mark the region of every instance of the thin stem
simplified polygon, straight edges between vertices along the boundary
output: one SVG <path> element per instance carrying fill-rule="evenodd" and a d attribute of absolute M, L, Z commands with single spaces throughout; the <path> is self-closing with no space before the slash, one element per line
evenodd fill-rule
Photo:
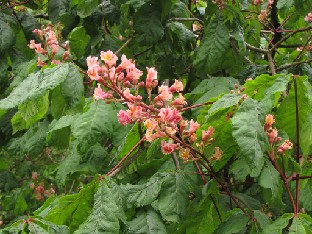
<path fill-rule="evenodd" d="M 191 109 L 199 107 L 206 105 L 209 105 L 215 103 L 213 102 L 204 102 L 206 103 L 198 104 L 194 105 L 183 108 L 178 111 L 181 112 Z"/>
<path fill-rule="evenodd" d="M 133 151 L 140 146 L 141 142 L 143 142 L 145 140 L 145 136 L 142 138 L 141 138 L 139 142 L 136 142 L 138 143 L 134 146 L 132 148 L 117 164 L 117 165 L 106 174 L 106 176 L 110 176 L 114 171 L 118 169 L 123 162 L 133 153 L 131 152 L 135 152 Z"/>
<path fill-rule="evenodd" d="M 271 72 L 272 75 L 276 75 L 276 72 L 274 63 L 271 51 L 270 50 L 267 54 L 269 65 Z"/>
<path fill-rule="evenodd" d="M 130 42 L 133 38 L 134 37 L 130 37 L 119 49 L 114 53 L 117 54 L 123 50 Z"/>
<path fill-rule="evenodd" d="M 176 152 L 173 152 L 172 154 L 172 158 L 174 162 L 175 166 L 178 172 L 179 171 L 181 170 L 179 161 L 177 157 Z"/>
<path fill-rule="evenodd" d="M 276 71 L 280 71 L 291 67 L 293 66 L 297 66 L 304 63 L 308 63 L 312 62 L 312 59 L 309 59 L 305 61 L 296 62 L 292 62 L 294 63 L 284 65 L 277 68 Z"/>
<path fill-rule="evenodd" d="M 247 43 L 245 43 L 247 49 L 249 49 L 253 51 L 258 52 L 263 54 L 267 54 L 268 52 L 268 50 L 266 49 L 259 48 L 251 45 Z"/>
<path fill-rule="evenodd" d="M 169 20 L 176 21 L 196 21 L 203 25 L 204 25 L 204 21 L 201 20 L 197 18 L 181 18 L 173 17 Z"/>
<path fill-rule="evenodd" d="M 295 96 L 296 114 L 296 139 L 297 143 L 296 152 L 297 155 L 296 160 L 298 164 L 300 160 L 300 130 L 299 132 L 300 126 L 299 113 L 298 98 L 298 94 L 296 77 L 294 77 L 294 82 Z M 300 184 L 299 175 L 298 173 L 296 176 L 296 208 L 295 217 L 297 217 L 299 209 L 299 188 Z"/>
<path fill-rule="evenodd" d="M 301 57 L 304 52 L 306 48 L 309 44 L 310 41 L 312 37 L 312 33 L 308 38 L 307 41 L 298 55 L 294 60 L 295 61 L 296 61 Z"/>

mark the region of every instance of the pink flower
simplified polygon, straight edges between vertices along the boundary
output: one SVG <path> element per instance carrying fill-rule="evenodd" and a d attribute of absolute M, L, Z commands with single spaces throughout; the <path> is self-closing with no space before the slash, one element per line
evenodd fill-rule
<path fill-rule="evenodd" d="M 88 58 L 87 56 L 87 63 L 88 69 L 87 73 L 91 80 L 98 80 L 102 78 L 99 75 L 99 71 L 100 67 L 98 61 L 98 57 L 93 57 L 89 56 Z"/>
<path fill-rule="evenodd" d="M 159 87 L 158 91 L 159 95 L 154 98 L 155 102 L 159 102 L 163 103 L 164 102 L 168 102 L 171 98 L 172 100 L 173 96 L 171 92 L 169 91 L 169 87 L 165 85 L 161 85 L 163 86 Z"/>
<path fill-rule="evenodd" d="M 209 126 L 207 131 L 204 131 L 203 129 L 202 134 L 202 141 L 205 142 L 212 137 L 213 134 L 215 130 L 212 126 Z"/>
<path fill-rule="evenodd" d="M 135 96 L 130 93 L 130 89 L 128 88 L 126 88 L 123 92 L 124 97 L 125 95 L 126 100 L 134 102 L 135 101 L 139 101 L 143 98 L 139 95 Z"/>
<path fill-rule="evenodd" d="M 127 74 L 126 75 L 126 79 L 124 80 L 129 80 L 132 84 L 136 85 L 138 82 L 138 81 L 143 74 L 144 73 L 140 70 L 134 67 L 132 68 L 130 68 L 126 69 Z"/>
<path fill-rule="evenodd" d="M 47 65 L 48 64 L 44 62 L 44 60 L 43 62 L 39 56 L 37 59 L 37 66 L 41 66 L 40 67 Z"/>
<path fill-rule="evenodd" d="M 184 95 L 183 97 L 182 93 L 179 93 L 179 97 L 177 98 L 173 101 L 172 102 L 171 104 L 177 107 L 178 109 L 184 107 L 182 106 L 187 105 L 187 102 L 185 100 Z"/>
<path fill-rule="evenodd" d="M 144 124 L 147 129 L 151 131 L 155 130 L 158 125 L 158 122 L 154 119 L 148 118 L 150 119 L 146 119 L 144 122 Z"/>
<path fill-rule="evenodd" d="M 174 124 L 175 125 L 181 121 L 182 120 L 182 116 L 180 114 L 176 109 L 172 110 L 171 108 L 161 108 L 159 113 L 158 115 L 161 119 L 161 121 L 168 123 Z"/>
<path fill-rule="evenodd" d="M 43 34 L 42 30 L 36 29 L 35 28 L 32 32 L 36 34 L 40 37 L 41 41 L 43 38 Z"/>
<path fill-rule="evenodd" d="M 169 91 L 173 93 L 176 92 L 184 91 L 183 90 L 183 83 L 181 81 L 175 80 L 174 84 L 169 88 Z"/>
<path fill-rule="evenodd" d="M 151 89 L 156 87 L 158 83 L 157 78 L 157 70 L 156 72 L 155 68 L 147 68 L 149 67 L 146 68 L 148 73 L 147 75 L 146 82 L 146 88 L 147 90 L 151 90 Z"/>
<path fill-rule="evenodd" d="M 55 32 L 51 30 L 50 29 L 47 33 L 46 31 L 47 43 L 50 47 L 52 44 L 58 44 L 58 42 Z"/>
<path fill-rule="evenodd" d="M 109 50 L 105 52 L 101 51 L 100 56 L 102 61 L 103 60 L 105 63 L 110 68 L 116 65 L 116 60 L 117 62 L 118 58 L 112 51 Z"/>
<path fill-rule="evenodd" d="M 282 145 L 279 146 L 278 149 L 277 153 L 279 154 L 283 154 L 284 151 L 292 149 L 293 145 L 293 143 L 288 140 L 285 140 L 284 144 L 283 142 Z"/>
<path fill-rule="evenodd" d="M 35 41 L 34 40 L 30 40 L 30 44 L 28 44 L 29 48 L 34 49 L 36 53 L 43 54 L 45 53 L 44 49 L 41 47 L 41 43 L 35 44 Z"/>
<path fill-rule="evenodd" d="M 266 134 L 268 138 L 270 144 L 274 143 L 276 138 L 277 138 L 278 132 L 278 130 L 274 128 L 275 129 L 271 129 L 271 130 L 266 132 Z"/>
<path fill-rule="evenodd" d="M 175 144 L 168 142 L 167 144 L 167 142 L 163 140 L 162 142 L 161 140 L 161 149 L 164 155 L 167 155 L 172 153 L 179 145 L 180 144 Z"/>
<path fill-rule="evenodd" d="M 51 63 L 57 65 L 61 64 L 62 63 L 58 60 L 53 59 Z"/>
<path fill-rule="evenodd" d="M 129 114 L 128 112 L 124 110 L 120 110 L 118 114 L 117 113 L 119 123 L 125 126 L 126 125 L 131 123 L 131 119 Z"/>
<path fill-rule="evenodd" d="M 267 10 L 261 10 L 261 12 L 258 16 L 258 19 L 261 21 L 266 21 L 267 19 Z"/>
<path fill-rule="evenodd" d="M 70 59 L 69 55 L 70 55 L 69 51 L 65 51 L 62 57 L 62 60 L 65 61 Z"/>
<path fill-rule="evenodd" d="M 60 47 L 58 46 L 60 45 L 54 44 L 51 45 L 52 53 L 54 56 L 58 51 Z"/>
<path fill-rule="evenodd" d="M 266 131 L 270 129 L 275 121 L 274 116 L 272 114 L 268 114 L 267 116 L 266 114 L 266 118 L 264 126 L 264 130 Z"/>
<path fill-rule="evenodd" d="M 116 73 L 118 73 L 126 69 L 131 69 L 135 67 L 135 65 L 130 58 L 129 60 L 128 60 L 125 55 L 122 55 L 121 59 L 121 63 L 120 64 L 116 69 Z"/>
<path fill-rule="evenodd" d="M 31 176 L 32 180 L 37 180 L 38 176 L 38 173 L 34 171 L 33 173 L 32 171 L 32 178 Z"/>
<path fill-rule="evenodd" d="M 94 95 L 93 95 L 95 100 L 102 100 L 106 99 L 113 98 L 113 95 L 110 93 L 104 92 L 101 87 L 99 83 L 98 82 L 98 87 L 94 89 Z"/>
<path fill-rule="evenodd" d="M 312 21 L 312 13 L 311 12 L 306 15 L 308 16 L 305 16 L 304 20 L 307 22 L 311 23 Z"/>
<path fill-rule="evenodd" d="M 145 117 L 147 113 L 146 114 L 145 108 L 140 107 L 142 106 L 132 105 L 128 103 L 128 105 L 129 109 L 127 111 L 129 114 L 132 120 L 140 120 L 144 117 Z"/>
<path fill-rule="evenodd" d="M 87 59 L 87 64 L 88 68 L 95 67 L 99 67 L 98 58 L 99 57 L 94 57 L 88 56 Z"/>

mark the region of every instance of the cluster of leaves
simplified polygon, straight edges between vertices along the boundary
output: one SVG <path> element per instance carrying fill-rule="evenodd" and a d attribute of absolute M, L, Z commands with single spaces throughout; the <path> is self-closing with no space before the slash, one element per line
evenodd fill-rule
<path fill-rule="evenodd" d="M 312 91 L 310 82 L 312 78 L 311 55 L 311 24 L 304 19 L 312 8 L 310 0 L 295 1 L 275 0 L 272 6 L 268 7 L 268 1 L 249 1 L 121 0 L 2 1 L 0 7 L 0 173 L 0 224 L 3 228 L 0 233 L 245 233 L 308 233 L 312 228 L 311 178 L 312 128 Z M 135 59 L 138 68 L 155 67 L 161 80 L 171 83 L 176 79 L 185 83 L 185 96 L 189 104 L 214 103 L 210 105 L 200 105 L 183 113 L 184 118 L 197 120 L 201 125 L 198 135 L 210 125 L 215 129 L 214 144 L 205 146 L 203 153 L 209 161 L 217 145 L 223 152 L 222 159 L 211 161 L 210 168 L 200 168 L 200 174 L 196 163 L 183 164 L 160 152 L 160 140 L 142 143 L 135 150 L 131 150 L 141 140 L 142 130 L 140 123 L 124 126 L 117 122 L 117 113 L 125 107 L 120 103 L 107 103 L 102 100 L 95 101 L 91 98 L 95 85 L 86 75 L 86 57 L 108 49 Z M 43 25 L 63 25 L 58 34 L 59 43 L 68 41 L 71 55 L 67 62 L 37 67 L 37 54 L 28 47 L 30 40 L 41 41 L 33 31 Z M 275 126 L 283 140 L 290 139 L 295 145 L 294 149 L 273 161 L 269 154 L 270 146 L 264 128 L 265 116 L 271 113 L 275 116 Z M 38 197 L 32 187 L 32 172 L 37 172 L 36 182 L 45 190 L 53 189 L 56 195 Z M 300 189 L 300 210 L 293 210 L 288 191 L 294 196 Z M 112 174 L 105 176 L 130 150 L 131 156 Z M 258 20 L 262 9 L 268 11 L 267 20 Z M 303 178 L 297 188 L 298 175 Z M 282 174 L 275 168 L 282 168 Z"/>

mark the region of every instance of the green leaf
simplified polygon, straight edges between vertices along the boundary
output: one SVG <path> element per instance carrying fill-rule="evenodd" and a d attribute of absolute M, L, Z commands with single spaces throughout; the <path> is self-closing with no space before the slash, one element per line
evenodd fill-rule
<path fill-rule="evenodd" d="M 128 184 L 123 187 L 123 189 L 127 195 L 127 199 L 128 203 L 135 205 L 137 207 L 142 206 L 149 205 L 155 200 L 156 200 L 160 192 L 162 183 L 162 178 L 156 177 L 152 177 L 150 180 L 143 184 L 134 185 Z"/>
<path fill-rule="evenodd" d="M 46 220 L 54 223 L 58 225 L 64 225 L 69 226 L 71 234 L 75 230 L 85 221 L 92 210 L 93 204 L 94 195 L 95 183 L 93 183 L 80 190 L 79 194 L 66 195 L 52 201 L 52 202 L 48 200 L 49 204 L 48 206 L 38 212 L 37 215 L 42 217 Z"/>
<path fill-rule="evenodd" d="M 136 32 L 138 35 L 138 40 L 146 45 L 152 45 L 158 41 L 163 37 L 164 33 L 163 27 L 161 23 L 161 4 L 158 3 L 153 1 L 152 3 L 149 2 L 144 4 L 138 11 L 135 15 L 134 19 L 133 20 L 133 27 Z"/>
<path fill-rule="evenodd" d="M 242 97 L 240 95 L 234 94 L 226 94 L 223 96 L 214 103 L 208 111 L 208 118 L 213 115 L 220 111 L 222 111 L 228 108 L 238 104 Z"/>
<path fill-rule="evenodd" d="M 76 27 L 78 28 L 73 29 L 69 35 L 69 42 L 71 51 L 75 54 L 77 58 L 84 56 L 86 48 L 90 41 L 90 39 L 91 37 L 87 34 L 85 28 L 82 26 Z"/>
<path fill-rule="evenodd" d="M 120 125 L 117 120 L 117 113 L 121 106 L 114 104 L 107 104 L 102 100 L 98 100 L 100 101 L 95 101 L 91 103 L 89 109 L 84 113 L 79 116 L 72 124 L 72 133 L 76 140 L 84 145 L 93 144 L 100 141 L 105 137 L 109 139 L 114 133 L 114 129 L 121 126 Z"/>
<path fill-rule="evenodd" d="M 18 155 L 24 155 L 26 154 L 31 156 L 35 156 L 41 153 L 43 150 L 45 146 L 45 142 L 46 134 L 48 123 L 44 121 L 34 125 L 22 136 L 19 138 L 12 140 L 11 144 L 9 146 L 9 150 Z"/>
<path fill-rule="evenodd" d="M 60 17 L 68 11 L 69 7 L 69 0 L 55 0 L 51 1 L 48 1 L 48 8 L 49 20 L 51 20 L 54 24 L 59 22 L 60 21 Z"/>
<path fill-rule="evenodd" d="M 69 116 L 64 116 L 57 120 L 55 119 L 49 124 L 48 131 L 48 138 L 50 133 L 51 134 L 54 131 L 67 127 L 71 126 L 72 122 L 77 118 L 77 116 L 67 115 Z"/>
<path fill-rule="evenodd" d="M 293 6 L 294 0 L 279 0 L 276 5 L 277 9 L 281 9 L 286 8 L 284 9 L 289 9 Z"/>
<path fill-rule="evenodd" d="M 63 82 L 69 77 L 77 75 L 77 68 L 73 64 L 67 63 L 52 68 L 48 68 L 40 71 L 36 73 L 31 74 L 12 91 L 8 97 L 0 101 L 0 109 L 10 109 L 16 107 L 16 106 L 25 102 L 30 99 L 37 97 L 44 94 L 47 90 L 51 90 L 53 89 Z M 24 91 L 27 90 L 27 92 Z"/>
<path fill-rule="evenodd" d="M 138 124 L 134 124 L 131 129 L 121 143 L 117 151 L 117 157 L 118 159 L 122 159 L 139 141 L 140 139 L 139 128 Z M 136 149 L 134 152 L 135 152 L 138 150 Z"/>
<path fill-rule="evenodd" d="M 218 228 L 214 233 L 214 234 L 218 234 L 229 233 L 227 234 L 235 233 L 239 233 L 246 229 L 248 221 L 249 221 L 249 217 L 244 214 L 240 211 L 236 211 L 224 222 L 220 224 Z"/>
<path fill-rule="evenodd" d="M 128 222 L 130 233 L 141 234 L 166 234 L 167 232 L 166 228 L 159 214 L 152 209 L 153 208 L 149 208 L 147 209 L 143 209 L 139 211 L 134 219 Z"/>
<path fill-rule="evenodd" d="M 75 234 L 102 233 L 116 233 L 116 234 L 120 233 L 120 229 L 119 220 L 125 221 L 126 217 L 122 209 L 115 199 L 111 190 L 110 191 L 109 182 L 102 179 L 99 183 L 97 191 L 94 195 L 94 204 L 92 212 L 84 223 L 81 224 Z"/>
<path fill-rule="evenodd" d="M 16 37 L 14 32 L 8 24 L 2 20 L 0 20 L 0 52 L 3 52 L 13 46 L 15 42 Z"/>
<path fill-rule="evenodd" d="M 263 234 L 270 234 L 274 233 L 278 234 L 282 234 L 284 228 L 285 229 L 289 223 L 289 221 L 293 218 L 293 214 L 289 213 L 285 213 L 271 224 L 265 228 L 264 227 Z"/>
<path fill-rule="evenodd" d="M 189 202 L 188 196 L 189 192 L 189 189 L 187 185 L 186 178 L 182 174 L 176 173 L 171 173 L 163 182 L 160 195 L 157 201 L 157 206 L 164 220 L 171 222 L 178 222 L 182 217 L 186 215 L 186 209 Z"/>
<path fill-rule="evenodd" d="M 261 171 L 264 164 L 264 159 L 265 151 L 268 145 L 267 137 L 263 129 L 263 124 L 259 120 L 259 116 L 260 114 L 258 105 L 256 101 L 248 97 L 242 104 L 232 119 L 233 131 L 233 136 L 240 148 L 240 157 L 244 157 L 251 169 L 251 176 L 255 177 L 259 175 Z"/>
<path fill-rule="evenodd" d="M 229 33 L 224 21 L 222 14 L 218 14 L 218 16 L 214 17 L 206 28 L 207 28 L 204 34 L 204 38 L 199 47 L 197 48 L 194 61 L 194 65 L 199 73 L 214 73 L 220 69 L 222 62 L 223 55 L 229 47 Z"/>
<path fill-rule="evenodd" d="M 91 15 L 97 7 L 99 3 L 99 1 L 97 0 L 72 0 L 71 3 L 71 5 L 72 7 L 76 5 L 77 7 L 77 14 L 82 18 L 84 18 Z"/>
<path fill-rule="evenodd" d="M 308 155 L 311 151 L 312 141 L 311 143 L 312 133 L 312 125 L 310 125 L 312 113 L 312 91 L 311 86 L 306 77 L 297 77 L 296 79 L 297 83 L 298 95 L 299 124 L 300 142 L 300 146 L 302 150 L 304 155 Z M 276 124 L 277 128 L 285 131 L 289 137 L 292 142 L 296 142 L 296 106 L 294 85 L 292 85 L 291 89 L 287 97 L 283 101 L 277 111 L 276 118 Z"/>
<path fill-rule="evenodd" d="M 304 234 L 308 233 L 305 231 L 311 231 L 311 229 L 307 230 L 305 230 L 305 228 L 302 223 L 299 217 L 294 217 L 292 221 L 292 223 L 289 229 L 289 234 Z"/>
<path fill-rule="evenodd" d="M 166 25 L 166 27 L 167 27 L 171 42 L 173 46 L 177 46 L 183 50 L 181 51 L 184 51 L 184 47 L 189 43 L 193 41 L 195 37 L 194 33 L 190 30 L 183 24 L 179 22 L 171 22 Z M 169 2 L 171 1 L 166 1 Z"/>
<path fill-rule="evenodd" d="M 276 170 L 272 165 L 273 164 L 267 164 L 263 169 L 259 178 L 259 185 L 265 188 L 271 189 L 272 193 L 272 197 L 277 197 L 280 179 L 279 173 Z"/>
<path fill-rule="evenodd" d="M 49 92 L 45 94 L 20 105 L 19 105 L 18 109 L 19 109 L 17 113 L 15 114 L 11 120 L 13 129 L 13 133 L 17 133 L 16 132 L 24 129 L 28 129 L 31 125 L 35 123 L 44 117 L 48 110 L 49 106 Z"/>
<path fill-rule="evenodd" d="M 312 217 L 310 215 L 306 214 L 299 214 L 299 218 L 306 232 L 304 232 L 310 234 L 312 229 Z"/>

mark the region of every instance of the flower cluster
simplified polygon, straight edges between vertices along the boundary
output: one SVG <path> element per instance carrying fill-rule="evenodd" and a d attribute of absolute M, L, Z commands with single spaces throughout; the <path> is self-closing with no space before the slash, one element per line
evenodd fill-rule
<path fill-rule="evenodd" d="M 277 129 L 272 127 L 272 126 L 275 122 L 274 116 L 270 114 L 269 114 L 267 115 L 266 116 L 266 121 L 265 119 L 264 129 L 268 138 L 268 140 L 271 145 L 279 143 L 282 139 L 281 137 L 278 137 L 278 131 Z M 289 140 L 285 140 L 278 148 L 277 153 L 279 154 L 283 154 L 285 150 L 286 151 L 292 149 L 293 145 Z"/>
<path fill-rule="evenodd" d="M 33 32 L 40 38 L 41 42 L 36 44 L 34 40 L 30 40 L 30 44 L 28 44 L 29 48 L 33 49 L 39 55 L 37 59 L 37 65 L 40 66 L 44 66 L 50 64 L 48 63 L 55 64 L 59 64 L 64 61 L 69 60 L 70 53 L 69 52 L 69 47 L 66 43 L 61 46 L 59 43 L 57 34 L 56 33 L 53 29 L 51 25 L 48 26 L 44 28 L 43 26 L 41 29 L 34 29 Z"/>
<path fill-rule="evenodd" d="M 38 173 L 36 172 L 32 172 L 32 177 L 33 182 L 31 182 L 29 186 L 34 192 L 36 201 L 37 200 L 43 200 L 45 196 L 46 197 L 50 197 L 55 194 L 55 191 L 53 187 L 51 186 L 50 185 L 48 189 L 45 189 L 45 186 L 43 181 L 39 182 L 38 177 Z"/>
<path fill-rule="evenodd" d="M 91 80 L 97 81 L 97 87 L 94 91 L 94 98 L 97 100 L 106 100 L 107 102 L 118 101 L 126 104 L 128 108 L 125 110 L 120 110 L 118 114 L 118 120 L 122 125 L 126 125 L 134 123 L 141 123 L 146 127 L 145 140 L 151 142 L 159 138 L 163 139 L 161 143 L 161 147 L 163 154 L 167 155 L 177 151 L 184 161 L 191 160 L 192 156 L 189 149 L 183 144 L 203 146 L 212 142 L 213 127 L 209 127 L 207 131 L 203 131 L 200 143 L 197 142 L 197 137 L 196 132 L 200 129 L 200 124 L 193 120 L 188 121 L 183 119 L 181 113 L 187 104 L 185 99 L 181 92 L 183 91 L 183 83 L 176 79 L 171 86 L 164 84 L 158 86 L 157 71 L 153 68 L 146 68 L 146 77 L 144 81 L 139 81 L 143 75 L 143 71 L 139 70 L 136 66 L 134 61 L 122 55 L 120 63 L 117 65 L 118 58 L 112 51 L 100 52 L 100 58 L 91 56 L 87 58 L 88 69 L 87 73 Z M 143 102 L 143 98 L 140 94 L 144 93 L 144 90 L 147 94 L 148 103 Z M 157 94 L 152 94 L 152 90 L 157 87 Z"/>

